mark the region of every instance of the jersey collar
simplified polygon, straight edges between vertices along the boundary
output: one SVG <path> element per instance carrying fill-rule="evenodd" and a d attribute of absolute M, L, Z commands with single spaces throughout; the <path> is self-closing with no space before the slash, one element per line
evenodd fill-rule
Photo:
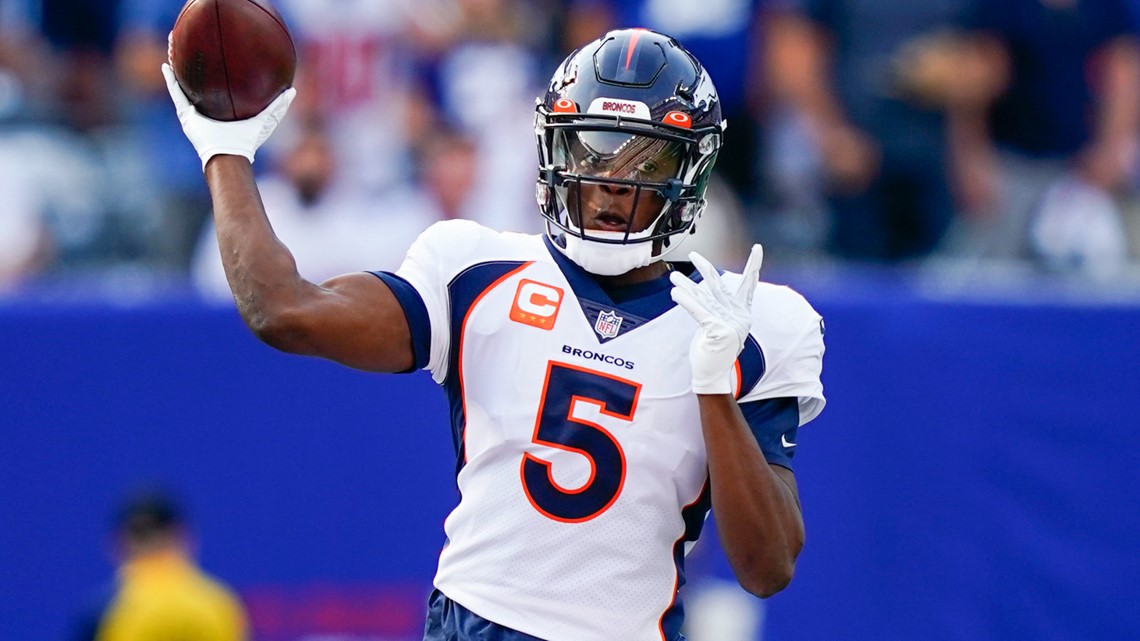
<path fill-rule="evenodd" d="M 676 306 L 670 295 L 672 287 L 668 281 L 668 273 L 654 280 L 622 288 L 622 293 L 617 300 L 600 285 L 596 277 L 571 260 L 555 247 L 549 237 L 543 236 L 544 244 L 578 299 L 587 321 L 596 327 L 599 315 L 607 313 L 619 313 L 624 318 L 616 336 L 604 337 L 596 332 L 600 342 L 604 343 L 627 333 L 664 314 Z M 700 275 L 686 263 L 677 263 L 675 267 L 695 280 L 700 280 Z"/>

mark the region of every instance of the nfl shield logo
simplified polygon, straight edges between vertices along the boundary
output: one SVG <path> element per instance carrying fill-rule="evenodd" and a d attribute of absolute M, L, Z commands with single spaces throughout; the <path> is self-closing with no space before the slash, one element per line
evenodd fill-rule
<path fill-rule="evenodd" d="M 609 312 L 601 312 L 595 324 L 595 330 L 602 338 L 615 338 L 618 334 L 624 318 L 611 311 Z"/>

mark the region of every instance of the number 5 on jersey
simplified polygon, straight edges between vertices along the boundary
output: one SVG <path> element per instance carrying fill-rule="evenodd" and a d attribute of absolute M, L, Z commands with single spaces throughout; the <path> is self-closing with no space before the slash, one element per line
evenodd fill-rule
<path fill-rule="evenodd" d="M 599 414 L 632 423 L 641 389 L 640 384 L 599 372 L 550 361 L 532 442 L 582 455 L 590 462 L 591 473 L 587 481 L 576 489 L 566 489 L 554 480 L 552 463 L 529 453 L 524 454 L 521 466 L 521 479 L 528 499 L 539 512 L 554 520 L 571 523 L 588 521 L 605 512 L 618 498 L 624 485 L 626 470 L 625 456 L 620 444 L 603 426 L 582 417 L 581 404 L 596 406 Z"/>

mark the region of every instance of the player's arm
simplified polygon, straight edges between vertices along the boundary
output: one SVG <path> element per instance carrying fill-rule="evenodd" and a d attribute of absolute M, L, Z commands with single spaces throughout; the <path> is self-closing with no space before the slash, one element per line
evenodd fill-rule
<path fill-rule="evenodd" d="M 257 149 L 265 142 L 286 113 L 296 93 L 294 89 L 287 90 L 259 114 L 244 121 L 220 122 L 203 117 L 191 104 L 179 86 L 169 65 L 163 65 L 163 72 L 183 130 L 199 154 L 210 190 L 223 266 L 243 319 L 262 340 L 283 351 L 328 358 L 357 368 L 373 371 L 403 371 L 413 366 L 414 354 L 408 322 L 397 298 L 383 281 L 367 273 L 336 277 L 319 286 L 300 277 L 292 254 L 274 235 L 255 183 L 251 164 Z"/>
<path fill-rule="evenodd" d="M 792 579 L 796 559 L 804 543 L 804 529 L 794 474 L 787 468 L 768 463 L 736 400 L 729 394 L 698 394 L 701 422 L 707 450 L 713 509 L 722 545 L 728 560 L 742 586 L 757 596 L 768 597 L 782 590 Z"/>
<path fill-rule="evenodd" d="M 342 275 L 317 285 L 300 277 L 293 256 L 273 233 L 257 190 L 250 161 L 237 155 L 216 155 L 206 163 L 205 174 L 212 195 L 217 235 L 225 273 L 243 319 L 258 337 L 275 348 L 288 352 L 327 358 L 360 369 L 385 372 L 404 371 L 413 365 L 413 352 L 410 329 L 402 307 L 386 283 L 368 273 Z"/>
<path fill-rule="evenodd" d="M 752 326 L 752 303 L 762 260 L 762 250 L 758 244 L 752 250 L 740 284 L 732 292 L 722 283 L 718 271 L 700 255 L 692 252 L 689 257 L 704 278 L 699 284 L 674 271 L 672 298 L 699 323 L 689 348 L 694 390 L 697 396 L 708 456 L 713 508 L 716 513 L 723 547 L 742 587 L 759 596 L 767 597 L 784 588 L 791 580 L 797 555 L 803 544 L 803 528 L 793 476 L 789 472 L 770 467 L 732 394 L 734 366 Z"/>

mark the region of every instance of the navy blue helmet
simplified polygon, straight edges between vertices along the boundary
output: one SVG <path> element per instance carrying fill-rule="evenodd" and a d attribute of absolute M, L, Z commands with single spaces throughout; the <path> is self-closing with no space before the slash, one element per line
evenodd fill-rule
<path fill-rule="evenodd" d="M 715 87 L 700 63 L 672 37 L 644 29 L 623 29 L 610 32 L 570 54 L 555 72 L 545 95 L 538 101 L 535 126 L 539 155 L 538 200 L 551 239 L 564 248 L 568 234 L 584 240 L 611 244 L 655 243 L 668 248 L 671 237 L 689 232 L 705 207 L 705 191 L 726 127 Z M 634 229 L 632 211 L 624 234 L 601 234 L 584 229 L 576 212 L 581 209 L 583 184 L 633 191 L 633 211 L 644 197 L 661 203 L 660 210 L 644 233 Z"/>

